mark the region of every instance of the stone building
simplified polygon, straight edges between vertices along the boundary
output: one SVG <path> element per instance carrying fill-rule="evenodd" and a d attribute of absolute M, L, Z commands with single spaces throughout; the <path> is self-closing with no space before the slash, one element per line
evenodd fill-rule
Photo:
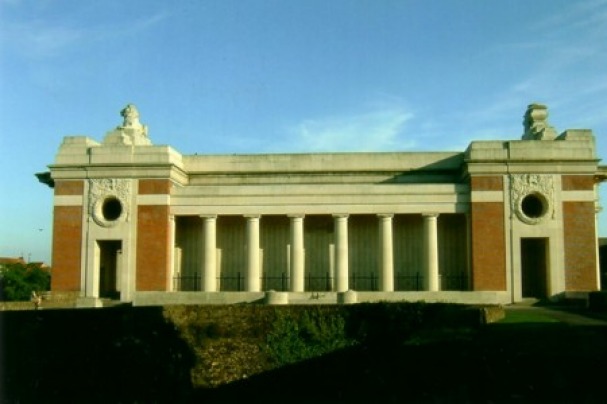
<path fill-rule="evenodd" d="M 65 137 L 49 172 L 38 177 L 54 188 L 53 262 L 52 291 L 77 294 L 81 306 L 99 306 L 103 297 L 141 305 L 165 303 L 228 303 L 264 299 L 277 303 L 320 303 L 386 300 L 412 300 L 499 303 L 516 302 L 528 297 L 556 299 L 599 289 L 596 218 L 598 183 L 604 178 L 607 168 L 598 166 L 594 137 L 590 130 L 566 130 L 560 135 L 547 123 L 547 107 L 532 103 L 525 113 L 521 140 L 472 141 L 465 152 L 408 152 L 227 155 L 183 155 L 170 147 L 153 145 L 134 105 L 123 109 L 124 123 L 106 135 L 101 144 L 87 137 Z"/>

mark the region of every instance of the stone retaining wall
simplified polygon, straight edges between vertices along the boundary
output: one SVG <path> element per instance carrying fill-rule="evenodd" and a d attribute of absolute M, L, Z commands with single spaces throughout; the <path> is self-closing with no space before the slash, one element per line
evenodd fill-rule
<path fill-rule="evenodd" d="M 76 301 L 79 295 L 79 292 L 52 292 L 48 291 L 42 293 L 42 301 L 40 307 L 42 309 L 68 309 L 76 307 Z M 13 302 L 0 302 L 0 311 L 12 311 L 31 310 L 35 310 L 35 306 L 33 302 L 29 301 L 15 301 Z"/>

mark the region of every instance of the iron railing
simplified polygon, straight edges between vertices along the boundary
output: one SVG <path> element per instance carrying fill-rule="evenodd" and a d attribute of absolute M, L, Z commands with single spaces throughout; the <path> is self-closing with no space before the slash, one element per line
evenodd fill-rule
<path fill-rule="evenodd" d="M 199 291 L 201 287 L 201 276 L 198 274 L 194 275 L 187 275 L 175 276 L 173 279 L 173 290 L 178 291 Z"/>
<path fill-rule="evenodd" d="M 397 273 L 394 278 L 394 291 L 424 291 L 424 276 L 418 272 L 414 274 Z M 349 279 L 349 289 L 363 291 L 379 291 L 379 276 L 371 271 L 369 274 L 352 273 Z M 334 289 L 334 279 L 328 272 L 322 275 L 313 275 L 309 272 L 304 279 L 304 289 L 311 292 L 324 291 L 330 291 Z M 440 290 L 449 291 L 462 291 L 469 290 L 467 273 L 462 272 L 457 274 L 440 275 Z M 288 291 L 290 287 L 290 277 L 284 272 L 279 275 L 262 275 L 262 290 Z M 173 278 L 173 291 L 201 291 L 201 274 L 177 276 Z M 221 275 L 217 279 L 221 291 L 245 291 L 244 275 L 238 272 L 230 275 Z"/>
<path fill-rule="evenodd" d="M 418 272 L 413 275 L 405 275 L 399 272 L 395 277 L 395 291 L 419 291 L 423 290 L 424 286 L 424 279 L 422 275 Z"/>
<path fill-rule="evenodd" d="M 313 276 L 310 272 L 305 278 L 305 290 L 314 292 L 329 291 L 333 290 L 333 279 L 328 271 L 323 275 L 315 275 Z"/>
<path fill-rule="evenodd" d="M 219 282 L 220 290 L 223 291 L 245 291 L 244 282 L 244 277 L 240 271 L 235 274 L 231 275 L 222 275 L 217 278 Z"/>
<path fill-rule="evenodd" d="M 353 273 L 349 280 L 349 289 L 353 290 L 362 291 L 378 291 L 378 277 L 375 273 L 371 272 L 367 275 L 364 275 Z"/>
<path fill-rule="evenodd" d="M 468 276 L 463 272 L 457 274 L 441 275 L 441 290 L 448 291 L 462 291 L 469 290 Z"/>
<path fill-rule="evenodd" d="M 279 275 L 272 275 L 272 276 L 265 274 L 262 277 L 262 290 L 289 291 L 289 276 L 284 271 Z"/>

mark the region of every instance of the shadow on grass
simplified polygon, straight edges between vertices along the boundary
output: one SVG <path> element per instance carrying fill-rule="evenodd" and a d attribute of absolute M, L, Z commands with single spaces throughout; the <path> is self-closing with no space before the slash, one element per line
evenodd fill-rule
<path fill-rule="evenodd" d="M 0 313 L 2 333 L 0 389 L 3 403 L 90 402 L 108 403 L 157 402 L 161 403 L 200 402 L 289 402 L 484 402 L 605 402 L 603 370 L 607 364 L 607 326 L 576 326 L 526 317 L 530 321 L 502 322 L 475 329 L 437 328 L 414 334 L 412 339 L 374 339 L 368 343 L 337 351 L 327 355 L 270 371 L 214 389 L 194 389 L 189 378 L 196 361 L 192 349 L 180 337 L 172 324 L 166 322 L 161 308 L 117 308 L 101 310 L 52 310 Z"/>
<path fill-rule="evenodd" d="M 193 365 L 194 358 L 190 349 L 178 336 L 173 326 L 164 320 L 161 308 L 115 308 L 111 309 L 48 310 L 19 312 L 0 312 L 0 324 L 2 328 L 0 401 L 4 403 L 91 402 L 107 403 L 116 402 L 178 402 L 184 400 L 192 389 L 189 372 Z"/>
<path fill-rule="evenodd" d="M 420 338 L 416 344 L 404 343 L 376 344 L 354 347 L 259 375 L 212 390 L 198 390 L 194 396 L 198 402 L 348 402 L 458 402 L 605 402 L 603 369 L 607 363 L 607 329 L 603 327 L 573 327 L 562 323 L 546 322 L 492 324 L 463 334 L 456 332 L 451 336 L 443 332 L 441 337 Z"/>

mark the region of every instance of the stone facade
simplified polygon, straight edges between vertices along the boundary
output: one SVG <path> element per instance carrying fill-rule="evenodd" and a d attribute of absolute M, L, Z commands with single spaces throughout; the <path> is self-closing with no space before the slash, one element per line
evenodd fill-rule
<path fill-rule="evenodd" d="M 122 112 L 125 121 L 99 143 L 87 137 L 65 137 L 50 171 L 50 184 L 55 187 L 53 249 L 53 291 L 79 291 L 81 306 L 96 306 L 103 297 L 141 304 L 169 302 L 229 303 L 259 298 L 278 303 L 343 302 L 383 300 L 411 300 L 510 303 L 528 297 L 557 299 L 571 292 L 599 290 L 596 232 L 597 185 L 607 171 L 599 165 L 591 130 L 568 130 L 559 135 L 547 122 L 547 107 L 532 103 L 525 114 L 522 140 L 473 141 L 464 152 L 419 152 L 231 155 L 183 155 L 170 147 L 153 145 L 135 107 L 129 104 Z"/>

